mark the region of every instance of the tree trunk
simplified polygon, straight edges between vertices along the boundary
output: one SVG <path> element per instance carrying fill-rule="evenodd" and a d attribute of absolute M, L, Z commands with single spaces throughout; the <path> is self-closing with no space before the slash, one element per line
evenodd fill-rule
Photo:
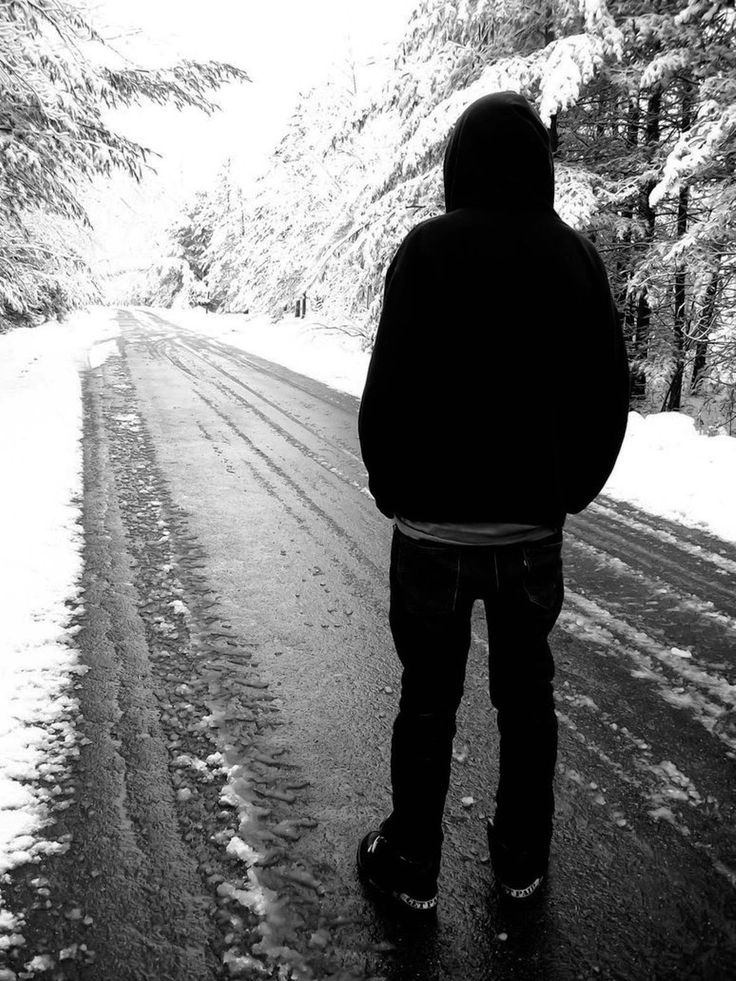
<path fill-rule="evenodd" d="M 643 399 L 646 394 L 646 375 L 644 369 L 648 348 L 648 342 L 651 319 L 651 308 L 644 288 L 639 296 L 636 308 L 636 318 L 633 349 L 634 357 L 634 362 L 631 373 L 631 400 Z"/>
<path fill-rule="evenodd" d="M 719 278 L 718 272 L 713 272 L 706 287 L 704 303 L 694 331 L 695 347 L 695 354 L 690 389 L 691 393 L 696 394 L 700 386 L 707 361 L 707 352 L 709 335 L 714 318 Z"/>
<path fill-rule="evenodd" d="M 617 307 L 623 312 L 623 331 L 627 342 L 632 348 L 636 330 L 636 317 L 637 303 L 634 298 L 628 295 L 628 284 L 632 262 L 632 234 L 630 228 L 624 233 L 625 250 L 618 251 L 616 266 Z M 626 130 L 626 143 L 632 154 L 636 150 L 639 140 L 640 102 L 638 93 L 628 103 Z M 629 223 L 632 221 L 634 212 L 633 205 L 628 204 L 621 209 L 620 215 Z"/>
<path fill-rule="evenodd" d="M 642 399 L 646 394 L 646 378 L 644 367 L 648 357 L 651 311 L 646 288 L 643 287 L 638 299 L 635 332 L 633 342 L 634 363 L 632 373 L 631 399 Z M 661 91 L 656 90 L 648 97 L 645 124 L 645 157 L 649 163 L 660 138 L 660 120 L 662 100 Z M 656 215 L 649 202 L 650 195 L 656 183 L 651 178 L 643 184 L 639 194 L 638 209 L 645 226 L 644 239 L 647 249 L 651 246 L 654 236 Z"/>
<path fill-rule="evenodd" d="M 686 281 L 686 267 L 681 263 L 676 266 L 674 277 L 674 306 L 673 329 L 674 369 L 668 392 L 663 407 L 663 411 L 677 411 L 681 408 L 682 386 L 684 372 L 685 354 L 687 288 Z M 689 191 L 688 187 L 681 187 L 678 198 L 677 229 L 678 239 L 686 233 L 688 217 Z"/>
<path fill-rule="evenodd" d="M 545 9 L 544 13 L 543 34 L 545 46 L 549 45 L 552 41 L 556 39 L 556 35 L 554 27 L 554 12 L 552 4 L 548 4 Z"/>
<path fill-rule="evenodd" d="M 668 392 L 663 405 L 663 411 L 679 411 L 681 404 L 685 359 L 686 315 L 687 293 L 687 275 L 685 262 L 678 262 L 674 273 L 674 306 L 673 329 L 674 369 Z M 688 185 L 681 185 L 678 196 L 677 223 L 676 233 L 678 241 L 685 235 L 688 226 L 690 194 Z M 680 131 L 684 133 L 689 129 L 692 122 L 692 114 L 694 86 L 688 82 L 683 93 L 680 124 Z"/>

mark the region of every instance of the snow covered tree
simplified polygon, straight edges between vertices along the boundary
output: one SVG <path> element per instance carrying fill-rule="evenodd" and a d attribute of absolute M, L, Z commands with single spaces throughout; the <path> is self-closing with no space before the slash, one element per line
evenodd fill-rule
<path fill-rule="evenodd" d="M 213 220 L 208 198 L 204 192 L 198 192 L 184 213 L 171 231 L 171 237 L 178 246 L 183 259 L 187 262 L 196 278 L 202 280 L 206 277 L 209 267 L 207 255 L 213 234 Z"/>
<path fill-rule="evenodd" d="M 184 62 L 167 69 L 145 70 L 117 64 L 121 61 L 86 17 L 81 6 L 69 0 L 4 0 L 0 9 L 0 329 L 63 311 L 86 298 L 90 288 L 89 276 L 77 277 L 82 265 L 78 255 L 61 244 L 61 236 L 47 236 L 46 229 L 58 222 L 84 223 L 88 220 L 80 199 L 80 188 L 92 179 L 120 169 L 139 180 L 151 156 L 145 148 L 111 130 L 105 122 L 105 110 L 147 102 L 197 108 L 209 113 L 217 109 L 208 94 L 226 82 L 247 78 L 241 70 L 225 64 Z"/>
<path fill-rule="evenodd" d="M 248 302 L 239 293 L 239 284 L 242 279 L 242 271 L 238 265 L 241 244 L 246 231 L 245 218 L 245 204 L 240 186 L 233 176 L 231 163 L 228 159 L 218 173 L 214 187 L 206 196 L 207 204 L 207 214 L 211 229 L 207 250 L 204 259 L 206 266 L 206 276 L 209 293 L 209 304 L 211 309 L 220 309 L 228 300 L 232 300 L 230 308 L 238 312 L 248 310 Z"/>
<path fill-rule="evenodd" d="M 735 124 L 736 72 L 735 17 L 731 4 L 664 2 L 648 5 L 630 3 L 610 4 L 622 31 L 622 56 L 599 74 L 570 115 L 568 137 L 560 148 L 560 158 L 591 174 L 595 203 L 586 227 L 605 254 L 617 292 L 634 361 L 634 397 L 660 408 L 679 409 L 687 386 L 703 391 L 723 352 L 713 349 L 709 358 L 709 337 L 730 314 L 734 285 L 728 242 L 733 241 L 732 204 L 734 190 L 732 138 Z"/>
<path fill-rule="evenodd" d="M 160 306 L 169 308 L 186 307 L 190 305 L 188 301 L 193 277 L 190 267 L 180 256 L 167 256 L 151 268 L 144 284 L 137 299 L 141 304 L 149 306 Z"/>
<path fill-rule="evenodd" d="M 349 326 L 369 339 L 377 317 L 383 273 L 393 251 L 412 224 L 441 210 L 441 157 L 448 133 L 461 111 L 480 94 L 502 88 L 516 88 L 536 100 L 544 117 L 552 124 L 558 112 L 574 102 L 582 88 L 620 47 L 620 35 L 603 2 L 559 2 L 535 11 L 516 0 L 465 0 L 459 4 L 420 0 L 394 63 L 377 67 L 365 85 L 353 91 L 333 80 L 303 98 L 258 188 L 245 210 L 245 233 L 230 249 L 237 257 L 237 285 L 225 302 L 229 306 L 243 289 L 256 306 L 277 313 L 307 291 L 313 308 L 331 322 Z M 577 189 L 570 179 L 570 202 L 576 199 Z M 225 254 L 215 248 L 214 268 Z"/>
<path fill-rule="evenodd" d="M 238 205 L 237 217 L 220 208 L 215 227 L 228 226 L 227 236 L 211 239 L 211 269 L 218 272 L 225 308 L 248 302 L 277 315 L 307 291 L 311 306 L 325 322 L 349 327 L 370 341 L 379 311 L 385 265 L 411 225 L 442 210 L 441 158 L 451 127 L 467 105 L 486 93 L 510 88 L 527 95 L 549 127 L 556 155 L 556 208 L 566 221 L 593 237 L 605 259 L 620 308 L 634 366 L 633 397 L 642 407 L 676 409 L 686 400 L 707 418 L 724 419 L 736 401 L 736 350 L 734 248 L 736 89 L 736 13 L 732 0 L 553 0 L 538 6 L 516 0 L 420 0 L 393 62 L 353 93 L 330 82 L 304 97 L 254 195 Z"/>
<path fill-rule="evenodd" d="M 442 210 L 442 158 L 447 138 L 458 116 L 473 100 L 489 92 L 510 89 L 520 91 L 536 103 L 545 122 L 555 130 L 558 114 L 572 104 L 606 61 L 618 56 L 622 38 L 603 2 L 557 2 L 534 8 L 515 0 L 467 0 L 458 4 L 422 0 L 413 15 L 388 85 L 368 111 L 394 110 L 398 118 L 394 153 L 377 172 L 366 211 L 354 235 L 336 255 L 331 270 L 334 283 L 344 278 L 347 266 L 358 263 L 363 270 L 362 287 L 349 312 L 370 336 L 380 307 L 383 271 L 400 240 L 413 224 Z M 581 193 L 574 175 L 562 172 L 558 181 L 560 210 L 565 218 L 579 225 Z"/>
<path fill-rule="evenodd" d="M 364 109 L 365 98 L 380 71 L 380 64 L 359 71 L 353 64 L 350 71 L 336 71 L 324 85 L 303 94 L 271 159 L 267 170 L 247 202 L 222 175 L 210 195 L 215 216 L 211 253 L 210 281 L 214 295 L 230 309 L 245 309 L 253 305 L 277 315 L 309 289 L 312 307 L 322 309 L 318 274 L 343 236 L 352 229 L 362 209 L 365 188 L 372 184 L 375 163 L 392 156 L 393 145 L 383 154 L 385 116 L 369 120 L 337 146 L 334 134 L 350 127 L 355 116 Z M 344 282 L 341 296 L 350 293 L 351 283 Z"/>

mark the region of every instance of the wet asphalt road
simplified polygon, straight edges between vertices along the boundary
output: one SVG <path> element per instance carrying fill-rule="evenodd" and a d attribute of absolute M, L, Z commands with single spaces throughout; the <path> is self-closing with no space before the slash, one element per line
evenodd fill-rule
<path fill-rule="evenodd" d="M 486 690 L 486 635 L 478 608 L 448 807 L 438 923 L 433 927 L 409 927 L 368 902 L 354 879 L 355 842 L 388 810 L 387 753 L 399 682 L 387 625 L 387 564 L 391 529 L 368 495 L 356 437 L 356 399 L 146 313 L 120 312 L 122 355 L 89 372 L 86 383 L 85 609 L 79 613 L 80 645 L 89 670 L 79 683 L 82 742 L 56 823 L 67 849 L 14 881 L 16 903 L 29 906 L 27 952 L 48 955 L 48 976 L 112 981 L 277 976 L 280 969 L 304 978 L 479 981 L 483 979 L 736 978 L 736 592 L 736 547 L 604 499 L 568 523 L 565 550 L 567 601 L 554 638 L 560 720 L 557 826 L 550 879 L 543 902 L 524 910 L 506 910 L 493 890 L 482 826 L 496 786 L 497 739 Z"/>

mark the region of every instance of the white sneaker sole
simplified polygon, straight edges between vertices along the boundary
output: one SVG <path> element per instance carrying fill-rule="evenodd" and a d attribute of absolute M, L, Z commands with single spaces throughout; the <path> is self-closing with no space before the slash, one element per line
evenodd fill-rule
<path fill-rule="evenodd" d="M 517 888 L 511 887 L 503 883 L 499 883 L 500 888 L 506 896 L 515 900 L 521 900 L 528 899 L 538 891 L 543 881 L 544 876 L 540 876 L 527 886 L 522 888 Z"/>
<path fill-rule="evenodd" d="M 363 882 L 381 896 L 391 899 L 399 903 L 404 907 L 415 912 L 431 912 L 437 909 L 439 897 L 435 896 L 427 900 L 419 900 L 405 893 L 385 888 L 375 881 L 367 872 L 361 858 L 359 848 L 357 859 L 357 865 L 359 876 Z"/>

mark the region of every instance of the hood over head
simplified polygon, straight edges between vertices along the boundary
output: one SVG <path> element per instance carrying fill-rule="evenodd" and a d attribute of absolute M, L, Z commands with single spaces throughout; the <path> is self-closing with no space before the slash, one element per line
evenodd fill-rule
<path fill-rule="evenodd" d="M 445 202 L 447 211 L 465 207 L 498 208 L 552 207 L 554 200 L 554 172 L 549 134 L 536 111 L 522 95 L 508 90 L 483 97 L 472 103 L 461 115 L 450 136 L 444 159 Z"/>

